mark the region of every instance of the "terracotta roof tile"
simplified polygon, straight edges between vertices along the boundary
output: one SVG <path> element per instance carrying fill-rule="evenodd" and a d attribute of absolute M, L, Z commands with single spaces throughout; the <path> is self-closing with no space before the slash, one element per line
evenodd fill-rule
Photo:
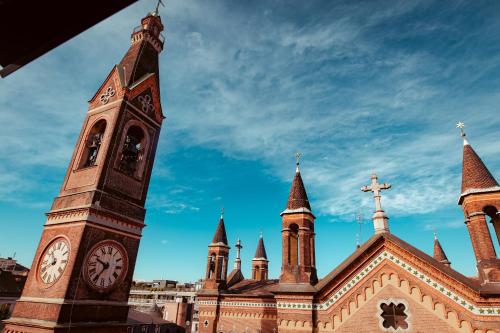
<path fill-rule="evenodd" d="M 497 182 L 485 165 L 481 159 L 470 145 L 465 143 L 463 151 L 462 178 L 462 193 L 472 189 L 485 189 L 497 186 L 499 186 Z"/>

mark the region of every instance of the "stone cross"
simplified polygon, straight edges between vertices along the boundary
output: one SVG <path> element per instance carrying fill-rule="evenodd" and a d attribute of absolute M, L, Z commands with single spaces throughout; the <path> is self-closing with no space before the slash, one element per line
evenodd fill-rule
<path fill-rule="evenodd" d="M 382 208 L 381 203 L 381 191 L 391 188 L 391 185 L 387 183 L 378 184 L 378 177 L 374 172 L 371 176 L 371 185 L 364 186 L 360 189 L 364 192 L 372 192 L 375 203 L 375 212 L 372 219 L 373 219 L 376 233 L 389 232 L 388 223 L 388 218 Z"/>

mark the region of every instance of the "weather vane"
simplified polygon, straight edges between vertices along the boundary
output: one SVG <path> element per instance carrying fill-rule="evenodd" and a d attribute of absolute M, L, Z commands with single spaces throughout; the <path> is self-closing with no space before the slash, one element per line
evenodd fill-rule
<path fill-rule="evenodd" d="M 296 164 L 299 165 L 300 163 L 301 154 L 302 153 L 298 152 L 295 154 L 296 158 Z"/>
<path fill-rule="evenodd" d="M 160 3 L 164 8 L 165 6 L 162 0 L 158 0 L 155 10 L 156 15 L 160 14 L 159 13 L 159 9 Z"/>
<path fill-rule="evenodd" d="M 456 128 L 459 128 L 461 133 L 461 136 L 464 137 L 466 136 L 464 129 L 465 128 L 465 124 L 463 122 L 459 121 L 456 125 Z"/>

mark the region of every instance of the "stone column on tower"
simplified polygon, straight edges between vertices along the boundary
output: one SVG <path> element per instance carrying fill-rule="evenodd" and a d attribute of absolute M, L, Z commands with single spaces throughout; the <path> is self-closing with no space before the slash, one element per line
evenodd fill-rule
<path fill-rule="evenodd" d="M 387 183 L 379 184 L 377 175 L 374 172 L 371 176 L 371 185 L 364 186 L 360 189 L 364 192 L 372 192 L 375 204 L 375 210 L 374 214 L 372 218 L 374 224 L 375 234 L 384 233 L 389 233 L 389 226 L 388 221 L 389 219 L 385 212 L 382 208 L 381 203 L 381 191 L 391 188 L 391 185 Z"/>
<path fill-rule="evenodd" d="M 487 217 L 489 216 L 496 232 L 498 238 L 500 234 L 500 221 L 498 218 L 498 213 L 500 209 L 500 186 L 481 159 L 472 147 L 469 142 L 464 131 L 465 124 L 460 122 L 456 125 L 460 129 L 463 142 L 462 183 L 461 193 L 458 204 L 462 206 L 465 217 L 476 259 L 480 279 L 483 283 L 494 282 L 500 282 L 500 261 L 497 257 L 487 223 Z"/>
<path fill-rule="evenodd" d="M 59 194 L 54 200 L 46 221 L 42 235 L 22 295 L 16 304 L 11 317 L 6 323 L 5 330 L 9 332 L 52 332 L 56 331 L 89 332 L 122 332 L 127 322 L 128 308 L 128 298 L 145 217 L 145 203 L 160 131 L 164 117 L 161 109 L 159 85 L 159 54 L 163 48 L 164 42 L 161 33 L 164 26 L 156 10 L 144 17 L 139 27 L 134 29 L 131 36 L 131 45 L 122 60 L 113 68 L 90 101 L 88 110 Z"/>
<path fill-rule="evenodd" d="M 268 260 L 267 255 L 264 244 L 263 237 L 262 233 L 261 233 L 254 257 L 252 260 L 252 279 L 260 281 L 268 280 Z"/>

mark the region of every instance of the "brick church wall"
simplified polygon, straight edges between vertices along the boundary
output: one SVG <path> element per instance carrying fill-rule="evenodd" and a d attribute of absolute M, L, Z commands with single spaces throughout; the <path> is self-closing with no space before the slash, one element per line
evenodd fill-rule
<path fill-rule="evenodd" d="M 410 329 L 401 331 L 401 332 L 424 333 L 433 332 L 446 333 L 459 332 L 452 328 L 443 320 L 437 317 L 430 311 L 423 306 L 417 303 L 407 295 L 403 293 L 397 288 L 391 285 L 388 285 L 363 306 L 348 320 L 338 328 L 335 332 L 344 333 L 353 333 L 351 332 L 364 333 L 391 332 L 381 327 L 380 320 L 378 302 L 385 299 L 402 299 L 406 301 L 409 307 L 407 311 L 409 315 L 408 321 L 410 325 Z"/>

